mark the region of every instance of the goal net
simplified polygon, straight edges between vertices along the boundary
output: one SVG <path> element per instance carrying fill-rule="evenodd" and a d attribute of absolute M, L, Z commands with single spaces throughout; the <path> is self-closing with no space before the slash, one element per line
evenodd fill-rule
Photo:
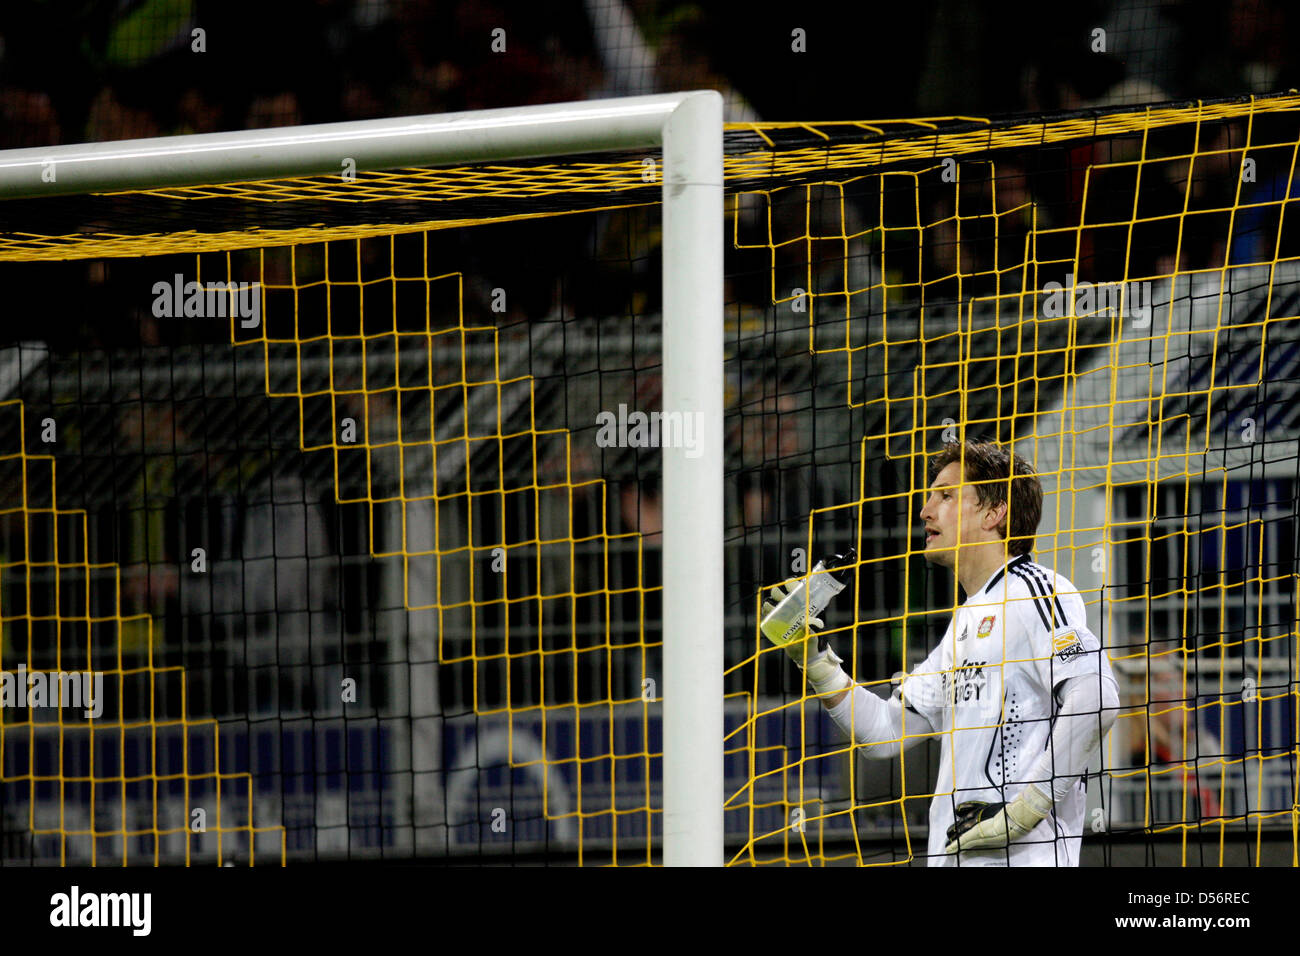
<path fill-rule="evenodd" d="M 264 862 L 368 857 L 642 864 L 660 860 L 664 777 L 663 540 L 662 447 L 698 449 L 698 422 L 663 403 L 661 156 L 644 150 L 67 196 L 5 199 L 0 249 L 6 340 L 0 354 L 0 665 L 13 695 L 0 710 L 0 859 L 7 863 Z M 731 864 L 922 864 L 939 738 L 897 762 L 862 762 L 756 627 L 761 596 L 829 554 L 857 549 L 850 588 L 826 610 L 827 631 L 855 680 L 879 695 L 934 647 L 955 606 L 952 579 L 921 560 L 916 520 L 926 458 L 953 436 L 1008 441 L 1037 467 L 1047 496 L 1034 556 L 1075 582 L 1120 679 L 1123 708 L 1090 779 L 1084 862 L 1226 864 L 1294 859 L 1297 797 L 1297 383 L 1300 378 L 1300 252 L 1287 213 L 1295 174 L 1300 96 L 1044 117 L 731 126 L 726 133 L 724 679 L 724 831 Z"/>

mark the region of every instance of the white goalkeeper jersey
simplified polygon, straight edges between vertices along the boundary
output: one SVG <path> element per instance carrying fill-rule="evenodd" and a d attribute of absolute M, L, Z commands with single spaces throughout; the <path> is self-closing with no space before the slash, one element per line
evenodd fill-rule
<path fill-rule="evenodd" d="M 1086 674 L 1114 680 L 1109 660 L 1087 625 L 1082 597 L 1067 579 L 1021 555 L 1011 560 L 956 611 L 940 644 L 903 682 L 897 691 L 905 708 L 924 717 L 936 734 L 942 755 L 929 816 L 929 865 L 958 866 L 957 854 L 944 854 L 955 807 L 967 801 L 1011 802 L 1031 779 L 1050 794 L 1053 774 L 1033 773 L 1049 745 L 1056 709 L 1058 688 L 1065 679 Z M 1034 830 L 1005 849 L 961 852 L 961 866 L 1077 866 L 1086 800 L 1083 777 Z"/>

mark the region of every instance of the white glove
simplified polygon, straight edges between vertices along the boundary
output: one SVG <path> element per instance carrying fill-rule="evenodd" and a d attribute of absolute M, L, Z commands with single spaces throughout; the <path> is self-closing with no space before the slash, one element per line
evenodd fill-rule
<path fill-rule="evenodd" d="M 852 685 L 852 681 L 839 665 L 843 662 L 828 645 L 819 649 L 818 642 L 810 640 L 815 634 L 815 630 L 825 626 L 821 618 L 809 617 L 806 627 L 797 632 L 788 641 L 780 641 L 764 632 L 764 636 L 772 643 L 782 648 L 803 672 L 809 684 L 818 695 L 832 694 L 846 689 Z M 763 605 L 762 615 L 766 617 L 787 595 L 779 584 L 771 588 L 769 601 Z"/>
<path fill-rule="evenodd" d="M 956 820 L 947 832 L 948 843 L 944 853 L 993 848 L 1004 849 L 1012 842 L 1026 835 L 1044 819 L 1052 809 L 1052 800 L 1031 784 L 1025 787 L 1016 799 L 1007 804 L 972 802 L 963 803 L 956 808 Z"/>

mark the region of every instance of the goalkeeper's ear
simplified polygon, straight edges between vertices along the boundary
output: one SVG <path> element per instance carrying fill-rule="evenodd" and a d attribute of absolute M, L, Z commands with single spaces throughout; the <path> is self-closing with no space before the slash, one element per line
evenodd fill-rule
<path fill-rule="evenodd" d="M 986 531 L 994 531 L 1002 527 L 1005 536 L 1005 530 L 1009 508 L 1008 503 L 1004 501 L 998 504 L 984 509 L 984 515 L 981 520 L 981 528 Z"/>

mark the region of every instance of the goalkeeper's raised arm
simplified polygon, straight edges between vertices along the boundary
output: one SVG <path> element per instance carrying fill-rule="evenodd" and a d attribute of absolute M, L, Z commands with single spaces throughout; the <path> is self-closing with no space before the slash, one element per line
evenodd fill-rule
<path fill-rule="evenodd" d="M 805 628 L 786 641 L 768 636 L 772 643 L 782 647 L 803 673 L 811 693 L 818 697 L 832 719 L 854 742 L 868 746 L 862 753 L 869 757 L 886 759 L 898 755 L 900 744 L 905 749 L 920 741 L 925 734 L 933 733 L 933 728 L 916 710 L 909 708 L 905 719 L 901 688 L 897 685 L 891 698 L 882 699 L 854 683 L 841 666 L 843 662 L 826 640 L 817 636 L 816 631 L 825 625 L 820 618 L 812 617 Z M 769 614 L 787 597 L 779 585 L 771 590 L 771 600 L 763 606 L 765 615 Z"/>

